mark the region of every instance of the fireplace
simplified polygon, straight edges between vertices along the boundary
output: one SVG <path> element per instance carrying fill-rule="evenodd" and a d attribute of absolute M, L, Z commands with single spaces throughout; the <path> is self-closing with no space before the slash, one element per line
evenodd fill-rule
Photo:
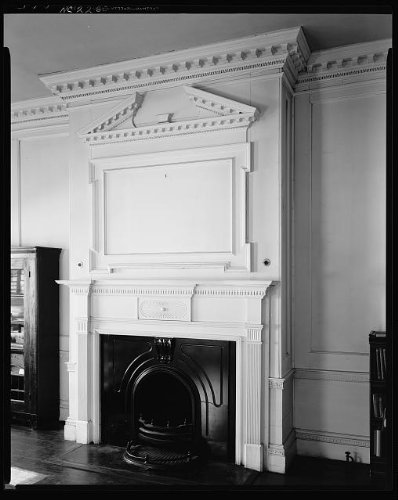
<path fill-rule="evenodd" d="M 187 338 L 104 335 L 101 340 L 101 424 L 101 441 L 126 447 L 125 460 L 132 464 L 149 468 L 162 468 L 191 465 L 211 457 L 226 461 L 234 461 L 235 455 L 235 341 L 201 340 Z"/>
<path fill-rule="evenodd" d="M 268 384 L 270 351 L 269 329 L 273 295 L 267 292 L 272 282 L 256 280 L 221 280 L 215 281 L 106 279 L 60 282 L 71 287 L 71 351 L 74 357 L 68 362 L 70 415 L 65 422 L 65 439 L 83 443 L 114 443 L 122 447 L 141 445 L 153 446 L 144 436 L 155 436 L 152 431 L 160 433 L 160 439 L 167 440 L 167 421 L 175 434 L 178 428 L 190 445 L 181 454 L 189 451 L 201 457 L 212 456 L 257 470 L 263 470 L 265 461 L 269 464 L 284 453 L 283 449 L 269 443 L 270 420 L 278 433 L 280 429 L 274 424 L 281 417 L 269 412 L 269 399 L 278 388 Z M 175 399 L 159 390 L 166 385 L 172 387 L 181 404 L 178 410 L 164 414 L 145 396 L 154 391 L 167 407 L 172 407 Z M 175 438 L 172 448 L 177 454 L 178 448 Z"/>

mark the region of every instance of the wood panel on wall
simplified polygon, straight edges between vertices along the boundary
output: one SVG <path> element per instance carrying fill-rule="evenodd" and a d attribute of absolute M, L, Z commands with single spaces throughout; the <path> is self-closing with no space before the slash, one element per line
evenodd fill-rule
<path fill-rule="evenodd" d="M 37 135 L 33 134 L 29 137 L 13 138 L 11 173 L 13 182 L 11 184 L 12 246 L 44 246 L 61 248 L 59 275 L 61 279 L 67 279 L 69 275 L 69 165 L 66 135 Z M 64 420 L 67 413 L 68 387 L 65 362 L 68 358 L 69 320 L 69 293 L 61 287 L 60 292 L 60 419 Z"/>
<path fill-rule="evenodd" d="M 296 96 L 295 191 L 295 268 L 294 339 L 295 367 L 302 374 L 295 380 L 295 427 L 315 432 L 312 440 L 307 431 L 305 439 L 299 440 L 302 433 L 298 432 L 299 443 L 305 443 L 304 451 L 340 459 L 341 450 L 333 451 L 336 445 L 352 446 L 362 461 L 368 461 L 367 439 L 368 391 L 368 335 L 371 330 L 384 330 L 385 323 L 385 82 L 379 80 L 303 94 Z M 360 385 L 351 382 L 349 374 L 353 372 L 362 377 Z M 337 386 L 326 379 L 344 373 Z M 336 433 L 341 437 L 334 442 L 327 433 Z M 341 402 L 327 408 L 327 401 Z M 315 441 L 323 446 L 313 447 Z"/>

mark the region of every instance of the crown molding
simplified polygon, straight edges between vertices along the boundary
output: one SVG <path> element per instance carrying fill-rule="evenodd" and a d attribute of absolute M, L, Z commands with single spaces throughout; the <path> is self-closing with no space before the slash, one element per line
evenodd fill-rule
<path fill-rule="evenodd" d="M 14 103 L 11 106 L 11 121 L 12 131 L 27 128 L 46 126 L 63 125 L 68 123 L 69 119 L 69 115 L 66 104 L 59 98 L 54 96 L 44 98 L 27 100 Z"/>
<path fill-rule="evenodd" d="M 79 131 L 80 138 L 91 145 L 106 144 L 117 142 L 121 142 L 152 139 L 160 137 L 181 135 L 225 129 L 248 127 L 259 115 L 257 108 L 224 98 L 208 92 L 183 85 L 183 90 L 195 107 L 207 111 L 211 116 L 182 121 L 173 122 L 170 117 L 173 113 L 167 114 L 166 121 L 153 123 L 143 126 L 135 127 L 134 118 L 138 110 L 144 103 L 145 95 L 137 92 L 125 99 L 110 111 Z M 117 128 L 124 123 L 129 123 L 129 127 L 121 129 Z"/>
<path fill-rule="evenodd" d="M 367 79 L 385 78 L 386 64 L 388 49 L 392 47 L 392 39 L 386 39 L 373 42 L 349 45 L 323 51 L 317 51 L 312 53 L 307 62 L 307 66 L 306 71 L 299 74 L 295 90 L 298 92 L 301 91 L 325 87 L 333 85 L 340 85 Z"/>
<path fill-rule="evenodd" d="M 283 70 L 288 60 L 289 74 L 296 76 L 303 70 L 310 53 L 302 28 L 298 27 L 239 39 L 153 56 L 93 67 L 87 69 L 41 76 L 40 81 L 53 93 L 66 102 L 99 99 L 109 96 L 128 94 L 139 89 L 152 90 L 156 88 L 185 83 L 203 82 L 217 78 L 226 78 L 230 73 L 237 74 L 252 71 L 256 69 L 264 69 L 277 73 Z"/>

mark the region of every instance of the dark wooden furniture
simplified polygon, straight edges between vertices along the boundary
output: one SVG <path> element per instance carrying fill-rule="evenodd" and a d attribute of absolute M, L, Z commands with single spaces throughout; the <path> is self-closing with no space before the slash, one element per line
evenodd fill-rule
<path fill-rule="evenodd" d="M 35 428 L 48 428 L 57 427 L 59 419 L 59 287 L 55 281 L 59 276 L 59 257 L 61 249 L 57 248 L 39 247 L 27 248 L 15 247 L 11 249 L 11 388 L 11 422 L 29 425 Z"/>
<path fill-rule="evenodd" d="M 385 331 L 373 331 L 369 334 L 370 354 L 370 473 L 373 478 L 383 477 L 387 474 L 391 458 L 390 456 L 391 428 L 391 411 L 389 403 L 388 391 L 389 387 L 389 358 L 387 348 L 387 339 Z"/>

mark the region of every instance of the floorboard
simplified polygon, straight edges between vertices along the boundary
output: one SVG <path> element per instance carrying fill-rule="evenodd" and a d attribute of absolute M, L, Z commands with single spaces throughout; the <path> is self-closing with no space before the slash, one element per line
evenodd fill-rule
<path fill-rule="evenodd" d="M 11 429 L 11 452 L 12 466 L 46 475 L 43 479 L 32 485 L 16 485 L 15 489 L 42 489 L 54 487 L 91 487 L 132 489 L 136 488 L 153 489 L 166 492 L 170 489 L 192 490 L 201 488 L 209 490 L 225 489 L 229 490 L 242 489 L 254 491 L 271 489 L 280 491 L 292 489 L 347 490 L 382 490 L 386 488 L 383 482 L 373 480 L 369 475 L 369 465 L 297 456 L 286 474 L 253 471 L 233 464 L 214 461 L 199 465 L 192 470 L 160 472 L 135 467 L 123 461 L 122 456 L 125 449 L 108 445 L 85 445 L 63 440 L 63 430 L 39 431 L 15 425 Z"/>

